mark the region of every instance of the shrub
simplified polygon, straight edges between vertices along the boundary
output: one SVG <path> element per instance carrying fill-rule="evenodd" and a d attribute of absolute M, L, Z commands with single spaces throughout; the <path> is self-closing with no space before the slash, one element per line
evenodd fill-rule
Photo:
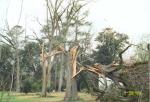
<path fill-rule="evenodd" d="M 41 83 L 37 82 L 33 82 L 32 85 L 32 92 L 40 92 L 42 88 L 42 87 Z"/>
<path fill-rule="evenodd" d="M 22 92 L 25 92 L 23 93 L 28 94 L 30 91 L 31 93 L 32 85 L 32 81 L 28 80 L 25 80 L 23 83 Z"/>

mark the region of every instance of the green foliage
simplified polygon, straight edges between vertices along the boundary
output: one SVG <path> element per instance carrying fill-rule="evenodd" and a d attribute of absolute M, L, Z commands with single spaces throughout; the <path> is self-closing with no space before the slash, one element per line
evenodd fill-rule
<path fill-rule="evenodd" d="M 17 25 L 13 27 L 12 26 L 11 30 L 7 24 L 7 27 L 5 31 L 4 30 L 3 34 L 0 34 L 1 38 L 2 37 L 1 41 L 2 39 L 2 42 L 6 44 L 15 49 L 19 49 L 21 41 L 19 38 L 21 37 L 21 33 L 22 35 L 24 31 L 22 27 L 22 26 Z"/>
<path fill-rule="evenodd" d="M 22 86 L 23 86 L 22 88 L 25 93 L 32 92 L 40 92 L 41 90 L 41 80 L 40 80 L 42 75 L 42 71 L 41 71 L 42 69 L 40 63 L 40 52 L 41 54 L 40 49 L 38 43 L 32 42 L 30 42 L 26 44 L 23 50 L 20 51 L 21 59 L 22 76 L 23 83 Z"/>
<path fill-rule="evenodd" d="M 21 60 L 21 66 L 25 72 L 32 72 L 37 71 L 40 67 L 40 49 L 38 43 L 32 42 L 28 43 L 27 43 L 24 48 L 25 49 L 21 51 L 20 54 L 22 55 Z"/>
<path fill-rule="evenodd" d="M 150 95 L 149 89 L 144 90 L 142 91 L 143 93 L 141 100 L 144 102 L 149 102 L 149 97 L 150 99 L 149 95 Z"/>
<path fill-rule="evenodd" d="M 7 34 L 7 35 L 13 38 L 18 36 L 24 32 L 24 29 L 23 31 L 22 26 L 17 25 L 15 26 L 9 30 L 9 28 Z"/>
<path fill-rule="evenodd" d="M 32 78 L 28 78 L 24 80 L 23 79 L 22 86 L 22 92 L 26 93 L 26 94 L 30 92 L 40 92 L 41 90 L 42 85 L 40 81 L 38 79 L 36 82 L 36 80 Z"/>
<path fill-rule="evenodd" d="M 150 60 L 150 54 L 148 53 L 150 53 L 147 48 L 147 44 L 149 43 L 143 42 L 141 43 L 139 43 L 137 48 L 136 46 L 135 55 L 136 56 L 134 56 L 137 62 L 145 62 Z"/>
<path fill-rule="evenodd" d="M 108 89 L 107 89 L 102 97 L 100 97 L 100 100 L 103 102 L 128 102 L 128 99 L 122 96 L 123 95 L 123 91 L 115 86 L 115 84 L 111 84 Z"/>
<path fill-rule="evenodd" d="M 29 94 L 27 93 L 31 92 L 32 86 L 32 81 L 28 80 L 25 80 L 23 83 L 22 91 L 26 94 Z"/>
<path fill-rule="evenodd" d="M 96 39 L 96 40 L 98 43 L 98 45 L 96 49 L 98 50 L 94 51 L 94 56 L 96 60 L 97 63 L 105 64 L 109 64 L 114 61 L 117 60 L 118 60 L 118 55 L 123 49 L 127 44 L 129 44 L 128 40 L 128 36 L 126 34 L 122 34 L 114 31 L 113 30 L 112 28 L 107 28 L 102 31 L 104 32 L 100 32 Z"/>
<path fill-rule="evenodd" d="M 42 87 L 42 85 L 40 81 L 39 82 L 35 81 L 33 81 L 32 84 L 32 92 L 40 92 Z"/>
<path fill-rule="evenodd" d="M 0 45 L 1 49 L 1 50 L 0 54 L 1 52 L 0 60 L 0 81 L 1 85 L 0 86 L 0 90 L 8 89 L 10 84 L 11 79 L 10 74 L 11 76 L 12 66 L 12 62 L 14 61 L 12 57 L 11 49 L 8 45 L 4 44 L 1 46 Z"/>

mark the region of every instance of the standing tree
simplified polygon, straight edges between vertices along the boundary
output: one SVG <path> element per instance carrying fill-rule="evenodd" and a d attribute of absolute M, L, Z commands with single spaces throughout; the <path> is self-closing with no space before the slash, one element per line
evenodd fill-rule
<path fill-rule="evenodd" d="M 8 90 L 10 86 L 11 82 L 11 76 L 10 78 L 11 72 L 11 70 L 13 66 L 11 62 L 13 61 L 13 58 L 12 54 L 11 49 L 8 45 L 4 44 L 1 44 L 0 47 L 1 49 L 0 54 L 1 52 L 0 61 L 0 90 Z"/>
<path fill-rule="evenodd" d="M 47 8 L 47 24 L 44 26 L 43 27 L 42 31 L 44 34 L 44 38 L 48 39 L 48 52 L 52 52 L 54 50 L 55 46 L 62 44 L 64 47 L 65 48 L 70 46 L 70 43 L 68 43 L 69 33 L 74 33 L 74 31 L 73 27 L 75 28 L 74 24 L 78 25 L 81 24 L 82 26 L 82 23 L 78 21 L 84 21 L 85 16 L 84 16 L 80 18 L 78 18 L 78 16 L 80 17 L 81 9 L 86 5 L 85 1 L 77 0 L 57 0 L 53 1 L 49 0 L 46 0 Z M 50 81 L 49 79 L 51 79 L 51 73 L 52 66 L 54 61 L 51 59 L 53 59 L 50 55 L 47 59 L 48 63 L 47 72 L 48 79 L 45 79 L 48 80 L 47 84 L 50 88 Z M 45 92 L 46 94 L 47 87 L 44 87 L 44 82 L 46 85 L 46 81 L 43 81 L 43 86 L 42 96 L 46 96 Z M 62 74 L 60 77 L 60 86 L 58 87 L 61 87 Z M 63 61 L 65 57 L 63 56 L 62 56 L 63 58 L 62 57 Z M 76 33 L 76 34 L 77 35 L 79 33 Z M 44 74 L 43 77 L 45 76 Z M 67 2 L 67 6 L 66 4 Z M 85 23 L 87 23 L 86 21 Z M 77 31 L 77 29 L 75 30 Z M 73 36 L 72 34 L 71 36 Z M 61 72 L 63 72 L 62 70 Z M 77 39 L 77 36 L 76 37 Z"/>
<path fill-rule="evenodd" d="M 135 55 L 135 59 L 139 62 L 144 62 L 149 61 L 150 57 L 149 51 L 148 50 L 148 46 L 150 42 L 149 40 L 150 38 L 150 34 L 149 34 L 145 36 L 144 35 L 142 40 L 137 46 L 136 44 Z"/>
<path fill-rule="evenodd" d="M 2 41 L 8 45 L 13 48 L 13 56 L 15 60 L 15 64 L 16 70 L 15 69 L 16 73 L 16 91 L 19 92 L 20 92 L 20 58 L 19 53 L 20 49 L 19 51 L 20 44 L 19 46 L 20 40 L 19 42 L 20 38 L 19 40 L 20 35 L 23 33 L 23 30 L 21 26 L 17 25 L 12 28 L 10 30 L 8 26 L 5 34 L 1 34 L 1 35 L 3 38 L 3 40 Z"/>
<path fill-rule="evenodd" d="M 113 30 L 112 28 L 107 28 L 102 31 L 104 32 L 100 32 L 97 38 L 96 39 L 97 43 L 98 41 L 97 51 L 94 52 L 95 61 L 98 63 L 104 64 L 106 65 L 112 63 L 113 61 L 117 61 L 119 57 L 119 53 L 122 52 L 122 51 L 127 44 L 129 44 L 128 40 L 128 36 L 126 34 L 122 34 L 114 31 Z"/>
<path fill-rule="evenodd" d="M 42 70 L 41 72 L 42 69 L 40 63 L 40 49 L 38 43 L 34 42 L 27 42 L 23 49 L 20 51 L 21 59 L 20 57 L 21 62 L 22 74 L 21 73 L 22 83 L 22 88 L 25 87 L 29 87 L 25 85 L 29 85 L 25 83 L 27 82 L 28 84 L 28 82 L 32 83 L 32 92 L 39 91 L 40 91 L 40 88 L 42 84 L 41 83 L 41 79 L 40 81 L 42 74 L 41 76 L 42 72 L 41 74 Z"/>

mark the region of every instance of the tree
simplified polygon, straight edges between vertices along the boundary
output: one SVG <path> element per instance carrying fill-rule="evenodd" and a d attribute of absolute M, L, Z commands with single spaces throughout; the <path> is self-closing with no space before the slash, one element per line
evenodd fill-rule
<path fill-rule="evenodd" d="M 52 1 L 46 0 L 47 6 L 47 24 L 44 26 L 43 27 L 42 31 L 44 34 L 44 38 L 48 39 L 48 48 L 49 52 L 52 52 L 54 50 L 55 46 L 60 45 L 60 44 L 65 48 L 70 46 L 72 42 L 70 44 L 68 41 L 68 37 L 69 33 L 73 33 L 74 34 L 74 30 L 75 26 L 73 25 L 77 25 L 81 24 L 82 26 L 82 23 L 78 21 L 84 21 L 85 16 L 80 18 L 78 18 L 78 16 L 80 17 L 81 9 L 86 5 L 85 1 L 75 0 L 66 0 L 68 1 L 62 0 L 58 0 Z M 53 62 L 52 57 L 48 57 L 48 69 L 47 73 L 48 79 L 47 85 L 50 85 L 50 80 L 48 80 L 51 76 L 50 71 L 51 73 Z M 46 96 L 46 87 L 44 87 L 44 86 L 46 83 L 46 81 L 43 81 L 43 86 L 42 96 Z M 75 40 L 77 37 L 77 36 L 75 36 Z M 66 6 L 66 2 L 68 3 Z M 77 32 L 77 28 L 76 26 L 76 30 Z M 59 78 L 61 78 L 60 80 L 63 78 L 61 77 Z M 45 70 L 42 71 L 45 72 Z M 44 74 L 43 77 L 45 76 Z M 85 23 L 87 23 L 86 21 Z M 75 34 L 77 35 L 77 33 Z M 75 43 L 77 43 L 76 41 Z M 62 70 L 61 72 L 63 72 Z M 60 82 L 62 82 L 61 80 Z M 73 32 L 72 31 L 73 29 Z"/>
<path fill-rule="evenodd" d="M 60 70 L 59 73 L 60 71 L 59 78 L 58 91 L 59 92 L 61 92 L 63 83 L 63 78 L 65 65 L 65 60 L 64 62 L 65 58 L 64 60 L 64 54 L 61 54 L 60 58 L 61 56 L 61 61 L 60 64 L 61 62 L 60 68 Z"/>
<path fill-rule="evenodd" d="M 114 32 L 112 28 L 107 28 L 102 31 L 104 32 L 100 32 L 96 39 L 96 40 L 98 44 L 97 48 L 95 49 L 97 50 L 92 53 L 95 55 L 93 55 L 95 58 L 95 62 L 107 65 L 108 64 L 112 63 L 113 61 L 117 61 L 119 57 L 119 52 L 121 52 L 126 45 L 129 44 L 128 40 L 128 36 L 126 34 L 122 34 L 115 31 Z"/>
<path fill-rule="evenodd" d="M 23 49 L 20 51 L 21 57 L 21 67 L 22 67 L 24 72 L 33 73 L 31 72 L 36 73 L 40 68 L 39 69 L 40 63 L 40 58 L 39 53 L 40 55 L 40 50 L 39 46 L 37 42 L 27 42 Z"/>
<path fill-rule="evenodd" d="M 11 83 L 11 76 L 10 78 L 13 65 L 12 62 L 14 61 L 13 58 L 11 51 L 11 49 L 8 45 L 4 44 L 1 44 L 3 45 L 0 45 L 1 50 L 0 54 L 1 52 L 0 61 L 0 84 L 1 82 L 0 86 L 0 90 L 9 90 L 10 85 Z"/>
<path fill-rule="evenodd" d="M 84 69 L 91 71 L 97 74 L 99 69 L 103 69 L 104 73 L 101 74 L 105 76 L 103 82 L 101 77 L 100 79 L 98 75 L 88 75 L 91 77 L 88 82 L 90 82 L 88 86 L 91 91 L 92 88 L 92 93 L 93 93 L 98 96 L 98 100 L 107 95 L 108 86 L 107 83 L 106 78 L 108 78 L 112 80 L 115 84 L 115 85 L 119 86 L 119 82 L 123 82 L 120 78 L 120 72 L 121 72 L 123 71 L 120 71 L 124 69 L 123 62 L 124 64 L 122 56 L 126 50 L 132 46 L 127 44 L 129 44 L 128 40 L 128 36 L 127 35 L 118 33 L 114 31 L 110 28 L 105 28 L 102 33 L 101 31 L 96 39 L 96 40 L 98 44 L 97 49 L 94 51 L 92 56 L 94 56 L 95 62 L 101 64 L 97 66 L 101 66 L 96 69 L 94 67 L 90 70 L 88 69 Z M 98 84 L 101 83 L 105 87 L 102 89 L 100 89 Z M 117 65 L 117 66 L 110 63 L 116 63 L 120 65 Z M 93 70 L 95 69 L 95 71 Z"/>
<path fill-rule="evenodd" d="M 21 76 L 22 80 L 22 88 L 21 86 L 22 90 L 20 91 L 25 91 L 23 90 L 24 86 L 24 84 L 28 83 L 29 81 L 32 86 L 31 88 L 32 92 L 40 91 L 42 84 L 41 84 L 42 68 L 41 68 L 42 66 L 40 64 L 40 51 L 39 44 L 36 42 L 26 42 L 26 44 L 22 50 L 20 52 L 21 59 L 20 57 L 22 72 Z M 26 86 L 25 87 L 29 87 L 27 86 L 25 85 Z"/>
<path fill-rule="evenodd" d="M 146 49 L 147 47 L 147 43 L 142 43 L 138 44 L 138 47 L 136 47 L 136 52 L 135 50 L 136 54 L 135 52 L 135 57 L 138 62 L 145 62 L 149 60 L 150 58 L 150 56 L 148 50 Z M 144 51 L 144 49 L 145 49 L 145 50 Z"/>
<path fill-rule="evenodd" d="M 3 42 L 8 45 L 12 48 L 13 48 L 14 53 L 13 56 L 15 60 L 16 72 L 16 91 L 19 92 L 20 92 L 20 58 L 19 53 L 20 49 L 19 51 L 20 47 L 19 43 L 20 44 L 19 38 L 20 36 L 23 32 L 24 31 L 21 26 L 17 25 L 15 26 L 10 29 L 8 25 L 5 33 L 6 34 L 1 34 L 2 38 L 3 36 L 2 42 Z"/>
<path fill-rule="evenodd" d="M 150 42 L 149 43 L 150 35 L 149 33 L 148 35 L 144 36 L 143 37 L 143 38 L 140 43 L 135 46 L 136 47 L 135 51 L 135 55 L 134 58 L 139 62 L 144 62 L 149 61 L 150 57 L 150 55 L 148 49 L 148 45 Z"/>
<path fill-rule="evenodd" d="M 67 65 L 68 63 L 67 68 L 68 66 L 67 71 L 68 69 L 67 73 L 68 71 L 67 75 L 67 79 L 66 92 L 64 100 L 66 101 L 77 100 L 78 100 L 77 86 L 76 79 L 75 78 L 71 78 L 76 74 L 77 70 L 77 58 L 79 50 L 79 46 L 73 46 L 75 47 L 71 48 L 67 54 Z"/>

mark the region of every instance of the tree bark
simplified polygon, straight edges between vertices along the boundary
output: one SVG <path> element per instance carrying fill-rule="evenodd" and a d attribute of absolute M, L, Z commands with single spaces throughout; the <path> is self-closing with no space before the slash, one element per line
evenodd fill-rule
<path fill-rule="evenodd" d="M 54 88 L 56 92 L 57 90 L 57 86 L 58 86 L 57 82 L 58 70 L 59 64 L 58 66 L 59 60 L 59 56 L 57 56 L 55 57 L 54 66 L 54 74 L 55 72 L 54 77 Z"/>
<path fill-rule="evenodd" d="M 59 81 L 58 92 L 61 92 L 63 79 L 64 66 L 64 56 L 65 55 L 61 54 L 61 61 L 60 72 Z"/>
<path fill-rule="evenodd" d="M 42 58 L 42 97 L 46 97 L 47 95 L 47 76 L 48 62 L 46 58 L 45 57 L 44 52 L 43 48 L 44 50 L 44 46 L 43 44 L 42 52 L 41 56 L 42 54 L 41 58 L 42 56 L 41 60 Z"/>
<path fill-rule="evenodd" d="M 16 50 L 16 60 L 17 58 L 16 67 L 16 92 L 20 92 L 20 62 L 19 64 L 20 60 L 19 57 L 19 52 L 17 48 Z"/>
<path fill-rule="evenodd" d="M 42 97 L 46 97 L 47 94 L 46 93 L 47 89 L 46 91 L 46 67 L 42 66 L 43 67 L 42 70 Z"/>
<path fill-rule="evenodd" d="M 49 59 L 48 61 L 47 55 L 44 51 L 44 42 L 43 45 L 41 47 L 41 56 L 40 54 L 41 59 L 42 73 L 42 94 L 41 92 L 42 95 L 40 96 L 45 97 L 47 96 L 47 77 L 48 65 L 49 67 L 48 63 Z"/>
<path fill-rule="evenodd" d="M 67 102 L 74 100 L 78 100 L 77 86 L 76 79 L 71 77 L 74 75 L 73 74 L 72 62 L 73 58 L 72 60 L 70 53 L 68 53 L 67 58 L 67 73 L 68 71 L 67 81 L 66 92 L 64 100 Z"/>
<path fill-rule="evenodd" d="M 148 69 L 150 72 L 150 60 L 149 58 L 148 65 Z M 150 73 L 149 76 L 150 78 Z M 149 82 L 150 82 L 150 81 L 149 80 Z"/>
<path fill-rule="evenodd" d="M 51 56 L 48 60 L 48 66 L 46 78 L 47 86 L 49 89 L 51 86 L 51 72 L 52 67 L 52 63 L 51 59 L 52 61 L 51 57 L 52 58 Z"/>

